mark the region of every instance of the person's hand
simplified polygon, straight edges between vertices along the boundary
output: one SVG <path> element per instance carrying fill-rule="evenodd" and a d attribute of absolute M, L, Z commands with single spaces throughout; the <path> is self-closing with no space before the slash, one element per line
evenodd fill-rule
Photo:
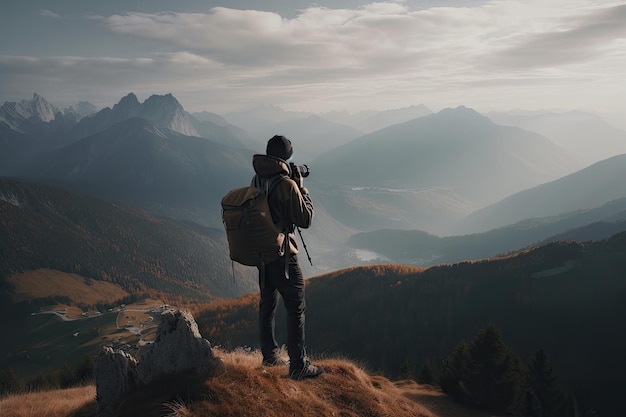
<path fill-rule="evenodd" d="M 304 187 L 304 181 L 299 169 L 299 167 L 295 164 L 291 164 L 291 169 L 292 173 L 291 174 L 292 178 L 296 183 L 299 189 L 305 188 Z"/>

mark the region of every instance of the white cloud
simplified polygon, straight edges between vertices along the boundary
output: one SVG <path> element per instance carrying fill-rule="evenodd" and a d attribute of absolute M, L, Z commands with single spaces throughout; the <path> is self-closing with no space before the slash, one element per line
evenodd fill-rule
<path fill-rule="evenodd" d="M 215 7 L 204 13 L 183 13 L 177 12 L 116 14 L 102 19 L 98 22 L 130 44 L 135 40 L 152 41 L 161 50 L 138 53 L 135 59 L 60 57 L 30 64 L 26 58 L 0 58 L 0 82 L 7 82 L 7 68 L 14 67 L 12 82 L 41 74 L 68 86 L 75 82 L 88 90 L 113 85 L 124 91 L 147 92 L 152 88 L 171 91 L 187 106 L 215 111 L 216 99 L 224 109 L 246 103 L 269 102 L 297 109 L 322 110 L 330 108 L 377 108 L 405 106 L 422 102 L 434 108 L 463 104 L 484 108 L 596 106 L 619 109 L 626 107 L 626 87 L 622 72 L 626 65 L 626 3 L 588 0 L 493 0 L 476 7 L 440 7 L 418 10 L 409 7 L 411 2 L 377 2 L 354 9 L 306 8 L 290 19 L 273 12 Z M 590 102 L 576 101 L 576 97 L 583 97 Z"/>
<path fill-rule="evenodd" d="M 62 17 L 58 14 L 52 11 L 45 9 L 41 9 L 39 13 L 41 15 L 39 16 L 54 18 L 60 18 Z"/>

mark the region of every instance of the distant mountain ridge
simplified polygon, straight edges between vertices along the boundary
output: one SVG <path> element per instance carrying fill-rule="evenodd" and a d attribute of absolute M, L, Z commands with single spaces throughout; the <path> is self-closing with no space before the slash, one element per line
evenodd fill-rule
<path fill-rule="evenodd" d="M 461 106 L 392 126 L 361 137 L 320 156 L 313 163 L 321 172 L 312 179 L 315 184 L 324 183 L 333 184 L 342 193 L 329 196 L 333 201 L 325 200 L 325 204 L 347 212 L 339 219 L 364 231 L 379 228 L 411 228 L 438 232 L 454 218 L 459 218 L 477 208 L 493 203 L 510 194 L 559 177 L 577 170 L 577 164 L 560 148 L 538 134 L 517 128 L 497 125 L 475 111 Z M 363 212 L 364 206 L 375 207 L 389 206 L 388 218 L 396 221 L 374 223 L 364 215 L 360 223 L 354 212 Z M 357 199 L 360 207 L 349 201 Z"/>
<path fill-rule="evenodd" d="M 490 112 L 487 116 L 496 123 L 506 125 L 519 127 L 539 133 L 570 152 L 586 167 L 600 161 L 616 155 L 626 153 L 626 131 L 615 127 L 611 125 L 597 115 L 579 111 L 570 111 L 561 113 L 549 112 L 529 115 L 517 112 L 505 113 Z"/>
<path fill-rule="evenodd" d="M 433 113 L 429 108 L 422 104 L 402 108 L 379 111 L 365 111 L 352 114 L 345 112 L 334 112 L 322 113 L 321 116 L 331 121 L 348 125 L 366 133 L 370 133 L 390 126 L 432 114 Z"/>
<path fill-rule="evenodd" d="M 60 110 L 46 101 L 44 98 L 34 92 L 32 100 L 23 100 L 19 102 L 5 102 L 0 108 L 0 122 L 5 122 L 12 128 L 19 131 L 22 123 L 27 120 L 33 120 L 41 122 L 48 122 L 53 121 Z"/>
<path fill-rule="evenodd" d="M 306 232 L 318 255 L 333 260 L 332 265 L 344 266 L 355 258 L 344 258 L 345 241 L 352 233 L 382 229 L 422 230 L 437 235 L 458 235 L 466 232 L 456 223 L 470 213 L 518 192 L 574 172 L 581 167 L 567 152 L 540 135 L 520 128 L 496 124 L 473 110 L 462 106 L 433 114 L 423 105 L 383 112 L 327 113 L 288 112 L 274 106 L 223 116 L 206 112 L 190 115 L 171 94 L 151 96 L 141 104 L 132 92 L 113 106 L 81 119 L 66 112 L 59 112 L 53 121 L 28 124 L 28 133 L 19 132 L 0 122 L 0 174 L 25 178 L 136 206 L 156 214 L 199 223 L 206 226 L 221 227 L 219 200 L 229 189 L 249 183 L 252 174 L 251 164 L 252 154 L 264 152 L 267 137 L 252 137 L 245 128 L 231 123 L 237 117 L 248 126 L 256 124 L 271 128 L 266 134 L 283 133 L 294 140 L 294 162 L 308 164 L 313 174 L 304 181 L 312 194 L 316 210 L 316 219 L 312 229 Z M 352 123 L 387 123 L 413 116 L 417 117 L 364 135 L 345 124 L 330 121 L 343 119 Z M 608 202 L 599 194 L 591 198 L 595 207 Z M 563 212 L 588 208 L 562 205 Z M 94 109 L 84 103 L 78 107 L 87 112 Z M 511 224 L 525 219 L 513 216 Z M 494 226 L 507 226 L 507 220 Z"/>
<path fill-rule="evenodd" d="M 379 230 L 354 234 L 347 243 L 351 248 L 371 251 L 372 262 L 407 264 L 423 267 L 465 261 L 474 261 L 553 242 L 560 240 L 574 240 L 582 242 L 607 239 L 616 234 L 626 230 L 626 197 L 606 203 L 600 207 L 572 212 L 549 217 L 523 220 L 517 223 L 480 233 L 458 236 L 439 237 L 417 230 Z"/>
<path fill-rule="evenodd" d="M 96 113 L 98 109 L 92 104 L 85 101 L 80 101 L 76 105 L 63 109 L 57 107 L 48 102 L 45 98 L 34 92 L 31 100 L 24 99 L 19 102 L 5 102 L 0 108 L 0 124 L 4 123 L 12 129 L 21 133 L 30 133 L 30 129 L 24 125 L 40 123 L 46 123 L 53 122 L 58 117 L 66 117 L 77 120 Z"/>
<path fill-rule="evenodd" d="M 318 156 L 337 147 L 361 136 L 364 133 L 349 126 L 329 121 L 317 115 L 311 115 L 305 118 L 289 120 L 271 125 L 267 127 L 263 131 L 255 133 L 266 140 L 277 134 L 283 135 L 292 140 L 294 147 L 294 159 L 299 163 L 309 163 Z M 262 154 L 265 149 L 265 142 L 261 147 Z"/>
<path fill-rule="evenodd" d="M 54 152 L 42 155 L 26 164 L 18 171 L 19 177 L 68 188 L 112 201 L 122 201 L 161 215 L 192 220 L 206 225 L 221 226 L 218 209 L 221 196 L 235 186 L 247 183 L 252 176 L 250 151 L 235 149 L 204 138 L 186 136 L 168 129 L 158 128 L 145 118 L 131 118 L 112 125 L 108 128 Z"/>
<path fill-rule="evenodd" d="M 129 93 L 111 108 L 105 108 L 92 117 L 81 120 L 72 133 L 75 138 L 82 138 L 99 132 L 111 125 L 132 118 L 139 117 L 149 121 L 158 128 L 165 128 L 189 136 L 200 136 L 187 117 L 182 105 L 170 93 L 162 96 L 152 95 L 141 104 L 134 93 Z"/>
<path fill-rule="evenodd" d="M 579 171 L 555 180 L 520 192 L 510 196 L 497 203 L 475 211 L 459 222 L 458 229 L 466 233 L 471 233 L 488 230 L 517 222 L 526 219 L 558 215 L 569 211 L 590 209 L 601 205 L 606 202 L 626 197 L 626 154 L 612 157 Z"/>

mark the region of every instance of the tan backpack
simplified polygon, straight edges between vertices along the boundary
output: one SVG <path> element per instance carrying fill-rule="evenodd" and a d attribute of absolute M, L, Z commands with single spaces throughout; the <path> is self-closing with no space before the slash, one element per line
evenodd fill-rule
<path fill-rule="evenodd" d="M 259 187 L 250 186 L 234 189 L 227 193 L 221 200 L 222 210 L 222 218 L 226 232 L 229 246 L 230 258 L 234 261 L 244 265 L 261 267 L 280 258 L 284 255 L 286 242 L 285 233 L 276 227 L 271 216 L 268 201 L 269 196 L 279 183 L 283 180 L 283 176 L 277 175 L 267 180 L 263 187 L 255 181 Z"/>

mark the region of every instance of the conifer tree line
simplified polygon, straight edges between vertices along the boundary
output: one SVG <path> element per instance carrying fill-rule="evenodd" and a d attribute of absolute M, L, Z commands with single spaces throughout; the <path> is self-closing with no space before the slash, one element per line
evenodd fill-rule
<path fill-rule="evenodd" d="M 472 341 L 460 343 L 447 358 L 443 360 L 437 373 L 428 360 L 416 373 L 408 362 L 403 363 L 400 376 L 414 379 L 420 383 L 439 385 L 442 391 L 450 396 L 456 401 L 471 407 L 500 415 L 510 415 L 518 417 L 580 417 L 596 415 L 590 410 L 581 414 L 576 398 L 566 387 L 559 382 L 550 360 L 543 349 L 537 350 L 527 362 L 522 361 L 518 355 L 505 343 L 500 332 L 494 324 L 490 324 L 478 332 Z"/>

